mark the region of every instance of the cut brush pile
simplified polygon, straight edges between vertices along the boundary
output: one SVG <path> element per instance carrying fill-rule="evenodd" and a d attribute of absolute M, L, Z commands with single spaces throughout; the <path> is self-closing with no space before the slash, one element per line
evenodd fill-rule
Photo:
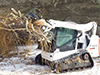
<path fill-rule="evenodd" d="M 18 13 L 14 8 L 10 9 L 13 11 L 4 17 L 1 16 L 0 19 L 0 57 L 4 58 L 10 55 L 10 51 L 11 51 L 15 52 L 17 49 L 18 45 L 23 45 L 24 42 L 24 45 L 28 44 L 28 45 L 32 44 L 31 45 L 34 43 L 40 42 L 40 43 L 42 47 L 42 49 L 47 49 L 50 45 L 48 46 L 47 42 L 51 43 L 50 42 L 50 41 L 45 34 L 42 29 L 43 26 L 52 27 L 43 19 L 38 19 L 40 20 L 35 19 L 37 18 L 31 17 L 29 14 L 28 17 L 24 15 L 24 17 L 19 10 Z"/>

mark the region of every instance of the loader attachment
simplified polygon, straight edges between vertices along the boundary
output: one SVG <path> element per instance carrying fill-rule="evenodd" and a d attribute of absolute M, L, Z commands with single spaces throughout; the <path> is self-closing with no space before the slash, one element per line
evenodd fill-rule
<path fill-rule="evenodd" d="M 58 60 L 53 63 L 55 67 L 56 71 L 56 73 L 58 73 L 62 71 L 71 71 L 82 70 L 86 69 L 91 68 L 94 66 L 94 63 L 89 53 L 85 50 L 81 50 L 78 52 L 73 54 Z"/>

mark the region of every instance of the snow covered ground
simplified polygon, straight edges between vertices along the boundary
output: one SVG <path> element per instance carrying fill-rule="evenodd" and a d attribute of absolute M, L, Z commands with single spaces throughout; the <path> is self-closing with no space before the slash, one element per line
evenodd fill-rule
<path fill-rule="evenodd" d="M 100 63 L 100 58 L 94 59 L 95 64 L 93 68 L 84 70 L 82 71 L 67 72 L 66 72 L 58 74 L 52 73 L 50 71 L 50 67 L 48 66 L 46 66 L 34 64 L 35 60 L 34 62 L 35 53 L 37 52 L 34 51 L 30 52 L 34 54 L 28 55 L 27 56 L 27 57 L 18 56 L 14 56 L 10 58 L 6 58 L 1 62 L 0 63 L 0 75 L 100 75 L 100 65 L 99 61 Z M 33 49 L 33 51 L 36 47 L 35 45 L 33 48 L 31 46 L 31 49 Z M 27 48 L 29 48 L 28 45 Z M 21 48 L 22 47 L 18 48 L 21 49 Z"/>

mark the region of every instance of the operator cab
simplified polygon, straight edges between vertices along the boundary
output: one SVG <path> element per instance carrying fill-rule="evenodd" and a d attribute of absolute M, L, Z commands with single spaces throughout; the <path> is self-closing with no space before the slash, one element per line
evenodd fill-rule
<path fill-rule="evenodd" d="M 83 49 L 84 44 L 85 44 L 87 48 L 88 44 L 86 44 L 87 42 L 87 38 L 85 35 L 84 41 L 83 38 L 83 37 L 81 33 L 79 35 L 79 32 L 77 30 L 71 29 L 60 27 L 56 27 L 56 28 L 52 30 L 55 36 L 52 41 L 52 47 L 51 45 L 52 48 L 50 49 L 53 49 L 48 51 L 54 52 L 56 49 L 59 49 L 60 51 L 61 52 L 73 50 L 78 49 Z M 82 39 L 83 41 L 81 41 Z"/>
<path fill-rule="evenodd" d="M 56 34 L 55 41 L 56 39 L 55 44 L 55 48 L 53 49 L 55 49 L 59 48 L 61 52 L 63 51 L 74 50 L 75 48 L 76 43 L 76 39 L 75 39 L 77 36 L 77 31 L 76 30 L 65 28 L 59 27 L 54 30 L 56 30 Z"/>

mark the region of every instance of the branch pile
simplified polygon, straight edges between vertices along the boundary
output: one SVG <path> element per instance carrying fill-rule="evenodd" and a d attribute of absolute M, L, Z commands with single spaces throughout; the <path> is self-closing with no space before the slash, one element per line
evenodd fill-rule
<path fill-rule="evenodd" d="M 40 43 L 42 47 L 42 49 L 46 49 L 46 51 L 49 46 L 50 48 L 50 45 L 48 45 L 48 41 L 50 44 L 50 41 L 47 36 L 44 32 L 42 28 L 43 26 L 50 27 L 52 27 L 43 19 L 41 19 L 37 20 L 36 18 L 29 16 L 31 15 L 25 16 L 25 15 L 23 16 L 20 11 L 17 12 L 14 8 L 10 9 L 13 11 L 9 13 L 5 16 L 1 16 L 0 19 L 0 56 L 4 58 L 5 56 L 6 58 L 8 54 L 9 56 L 10 51 L 14 51 L 13 52 L 17 50 L 19 48 L 17 48 L 19 44 L 22 45 L 23 43 L 26 44 L 30 45 L 31 44 L 35 43 L 40 42 Z"/>

